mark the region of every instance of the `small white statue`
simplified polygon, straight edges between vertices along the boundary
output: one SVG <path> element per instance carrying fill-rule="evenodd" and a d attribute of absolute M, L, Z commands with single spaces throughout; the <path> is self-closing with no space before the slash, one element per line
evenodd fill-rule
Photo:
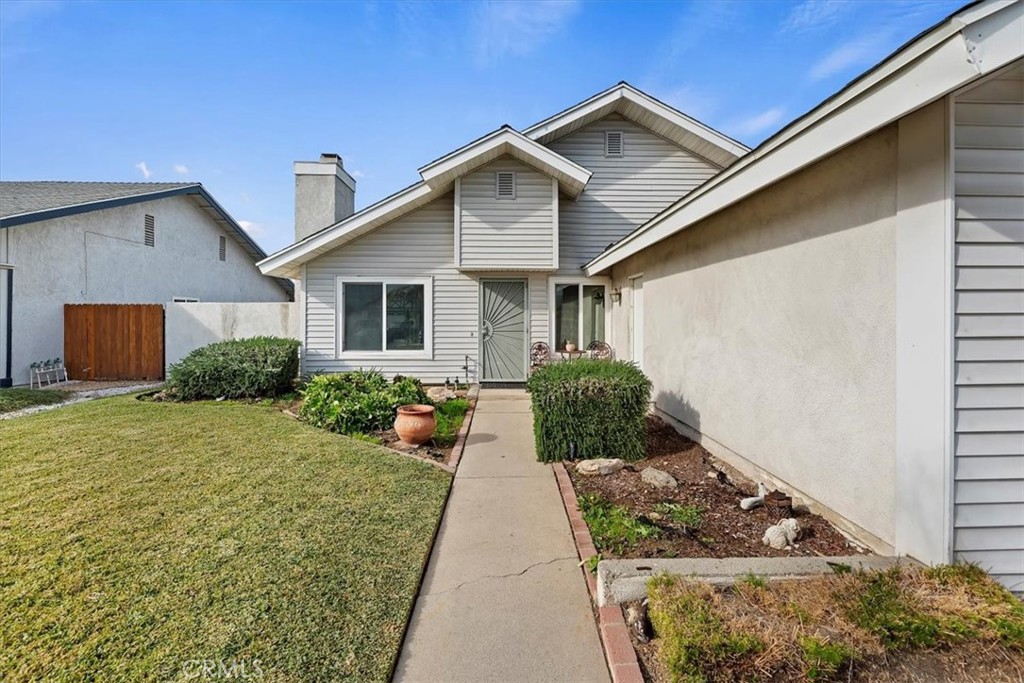
<path fill-rule="evenodd" d="M 751 510 L 764 504 L 764 498 L 767 494 L 767 488 L 763 482 L 758 484 L 758 495 L 754 497 L 749 497 L 741 500 L 740 505 L 741 509 L 746 510 Z"/>
<path fill-rule="evenodd" d="M 762 540 L 764 544 L 778 550 L 782 550 L 797 540 L 799 536 L 800 529 L 798 521 L 793 518 L 789 518 L 780 521 L 779 523 L 767 529 Z"/>

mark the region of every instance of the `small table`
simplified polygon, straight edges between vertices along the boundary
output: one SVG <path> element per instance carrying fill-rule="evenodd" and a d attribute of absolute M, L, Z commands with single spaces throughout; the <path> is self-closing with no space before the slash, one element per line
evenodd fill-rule
<path fill-rule="evenodd" d="M 578 349 L 570 352 L 563 349 L 557 351 L 563 360 L 570 360 L 576 359 L 582 357 L 586 353 L 584 350 Z"/>

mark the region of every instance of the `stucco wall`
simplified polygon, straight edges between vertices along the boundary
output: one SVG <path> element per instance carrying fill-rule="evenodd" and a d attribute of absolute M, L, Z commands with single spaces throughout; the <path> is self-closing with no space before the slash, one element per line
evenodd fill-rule
<path fill-rule="evenodd" d="M 2 229 L 8 236 L 8 259 L 15 268 L 13 314 L 13 377 L 15 385 L 29 383 L 28 365 L 37 360 L 63 356 L 63 304 L 70 303 L 166 303 L 176 297 L 190 297 L 205 301 L 286 301 L 289 297 L 274 280 L 260 274 L 252 259 L 231 236 L 227 238 L 226 261 L 219 261 L 219 236 L 227 234 L 189 197 L 174 197 Z M 147 213 L 155 217 L 155 245 L 150 247 L 144 245 L 144 217 Z"/>
<path fill-rule="evenodd" d="M 180 360 L 194 349 L 216 342 L 260 336 L 270 336 L 299 339 L 299 317 L 298 304 L 290 302 L 230 303 L 201 303 L 168 303 L 165 307 L 165 360 L 167 366 Z"/>
<path fill-rule="evenodd" d="M 895 272 L 897 128 L 893 125 L 822 162 L 614 267 L 614 286 L 623 288 L 622 302 L 612 309 L 616 344 L 629 339 L 628 276 L 643 272 L 645 301 L 645 369 L 653 380 L 656 407 L 713 440 L 722 452 L 738 456 L 826 506 L 874 536 L 878 547 L 893 544 L 895 481 Z"/>

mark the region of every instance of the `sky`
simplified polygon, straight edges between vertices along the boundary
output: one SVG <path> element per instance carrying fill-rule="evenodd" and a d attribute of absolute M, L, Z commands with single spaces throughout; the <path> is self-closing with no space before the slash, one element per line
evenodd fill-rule
<path fill-rule="evenodd" d="M 269 254 L 293 241 L 294 160 L 316 160 L 321 152 L 338 152 L 357 181 L 356 204 L 360 209 L 420 179 L 415 169 L 506 123 L 521 129 L 624 80 L 747 145 L 756 145 L 964 3 L 935 0 L 853 0 L 637 2 L 520 1 L 472 2 L 120 2 L 0 0 L 0 180 L 200 181 Z"/>

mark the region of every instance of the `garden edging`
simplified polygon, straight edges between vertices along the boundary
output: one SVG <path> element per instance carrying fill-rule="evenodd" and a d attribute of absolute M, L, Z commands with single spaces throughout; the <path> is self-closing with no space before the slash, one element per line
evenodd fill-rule
<path fill-rule="evenodd" d="M 563 463 L 552 464 L 556 480 L 571 527 L 575 544 L 591 600 L 596 610 L 600 637 L 613 683 L 644 683 L 644 677 L 625 622 L 621 606 L 616 605 L 597 607 L 597 583 L 594 575 L 587 566 L 589 560 L 598 554 L 586 523 L 578 506 L 574 488 Z"/>

